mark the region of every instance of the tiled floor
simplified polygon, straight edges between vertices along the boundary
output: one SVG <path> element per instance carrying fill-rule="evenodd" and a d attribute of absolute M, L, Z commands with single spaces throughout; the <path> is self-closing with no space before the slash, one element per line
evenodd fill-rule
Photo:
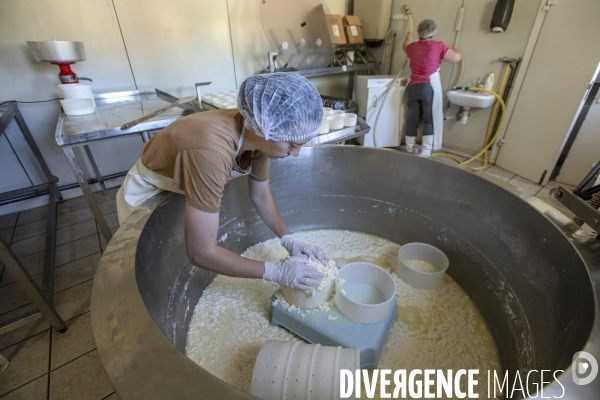
<path fill-rule="evenodd" d="M 45 399 L 59 400 L 70 399 L 119 399 L 103 369 L 93 337 L 90 318 L 90 306 L 92 283 L 104 243 L 84 199 L 80 197 L 59 204 L 55 282 L 55 300 L 58 311 L 68 325 L 68 330 L 63 334 L 53 331 L 45 320 L 41 320 L 4 335 L 0 336 L 0 352 L 12 362 L 8 369 L 0 375 L 0 400 L 26 399 L 30 400 Z M 46 206 L 10 215 L 0 216 L 0 234 L 11 246 L 37 282 L 41 280 L 46 221 Z M 10 275 L 0 265 L 0 323 L 34 308 L 28 298 Z M 553 182 L 544 187 L 517 176 L 499 167 L 490 166 L 484 172 L 514 185 L 526 192 L 548 201 L 549 190 L 557 184 Z M 117 188 L 110 190 L 110 196 L 96 195 L 111 230 L 115 231 L 118 226 L 114 196 Z"/>
<path fill-rule="evenodd" d="M 29 400 L 54 399 L 60 400 L 71 399 L 119 399 L 104 371 L 93 337 L 90 315 L 90 307 L 92 283 L 104 244 L 92 215 L 83 197 L 78 197 L 58 205 L 56 266 L 55 273 L 55 302 L 57 310 L 68 326 L 66 333 L 59 333 L 51 329 L 48 323 L 42 319 L 13 331 L 0 336 L 0 353 L 10 360 L 9 368 L 0 375 L 0 400 L 25 399 Z M 0 217 L 0 234 L 6 240 L 36 281 L 40 282 L 42 277 L 47 206 Z M 9 272 L 0 263 L 0 323 L 34 309 L 33 305 Z M 109 190 L 109 195 L 95 194 L 101 209 L 113 231 L 118 227 L 114 189 Z"/>

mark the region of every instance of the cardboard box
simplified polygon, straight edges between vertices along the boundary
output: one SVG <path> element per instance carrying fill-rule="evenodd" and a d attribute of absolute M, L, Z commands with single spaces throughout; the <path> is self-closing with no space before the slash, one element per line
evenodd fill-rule
<path fill-rule="evenodd" d="M 326 15 L 327 22 L 329 35 L 330 36 L 331 44 L 335 44 L 340 45 L 346 44 L 346 39 L 345 35 L 344 30 L 343 20 L 341 15 Z"/>
<path fill-rule="evenodd" d="M 356 44 L 364 42 L 362 31 L 362 24 L 359 17 L 351 15 L 346 15 L 343 19 L 346 40 L 348 44 Z"/>

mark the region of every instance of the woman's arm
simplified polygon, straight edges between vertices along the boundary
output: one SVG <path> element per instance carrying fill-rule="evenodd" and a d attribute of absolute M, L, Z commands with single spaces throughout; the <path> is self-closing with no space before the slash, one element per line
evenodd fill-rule
<path fill-rule="evenodd" d="M 253 204 L 259 215 L 268 227 L 280 238 L 290 233 L 281 216 L 278 210 L 275 202 L 270 191 L 269 179 L 261 182 L 248 178 L 249 184 L 249 194 Z"/>
<path fill-rule="evenodd" d="M 412 37 L 413 33 L 412 32 L 408 32 L 406 37 L 402 45 L 402 47 L 405 53 L 407 53 L 407 49 L 408 45 L 412 42 Z"/>
<path fill-rule="evenodd" d="M 461 54 L 455 50 L 453 49 L 448 49 L 443 59 L 443 60 L 448 61 L 454 63 L 459 62 L 461 59 Z"/>
<path fill-rule="evenodd" d="M 296 239 L 291 235 L 280 214 L 270 191 L 269 180 L 261 182 L 249 179 L 249 187 L 250 197 L 257 212 L 265 223 L 276 235 L 282 239 L 280 243 L 288 251 L 290 255 L 298 256 L 303 254 L 311 258 L 319 260 L 323 263 L 327 262 L 328 258 L 325 252 L 310 244 Z"/>
<path fill-rule="evenodd" d="M 194 265 L 210 271 L 229 276 L 252 278 L 262 278 L 265 271 L 265 263 L 245 258 L 238 255 L 216 244 L 217 238 L 219 219 L 219 213 L 210 213 L 201 211 L 195 208 L 186 202 L 184 218 L 184 225 L 186 249 L 189 260 Z"/>

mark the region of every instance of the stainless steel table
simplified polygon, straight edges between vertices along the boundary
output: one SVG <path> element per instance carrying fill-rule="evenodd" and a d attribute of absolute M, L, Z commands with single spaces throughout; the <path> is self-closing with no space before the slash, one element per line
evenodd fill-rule
<path fill-rule="evenodd" d="M 119 128 L 125 123 L 148 114 L 172 102 L 164 96 L 160 97 L 155 90 L 134 91 L 103 94 L 95 96 L 96 108 L 94 114 L 79 116 L 68 116 L 62 112 L 59 116 L 55 134 L 56 143 L 61 146 L 72 170 L 82 190 L 87 202 L 106 241 L 110 241 L 112 235 L 88 184 L 87 180 L 82 171 L 81 165 L 73 149 L 78 146 L 83 146 L 98 181 L 106 191 L 106 187 L 88 145 L 100 141 L 105 141 L 139 134 L 144 142 L 148 141 L 151 134 L 155 133 L 183 116 L 186 111 L 181 108 L 176 107 L 126 130 Z"/>
<path fill-rule="evenodd" d="M 105 188 L 102 178 L 88 145 L 95 142 L 115 139 L 132 135 L 141 135 L 143 141 L 147 142 L 152 134 L 157 132 L 176 120 L 192 112 L 201 110 L 195 105 L 189 104 L 174 108 L 135 126 L 126 130 L 121 130 L 121 126 L 125 123 L 148 114 L 178 99 L 161 91 L 149 90 L 102 94 L 95 96 L 96 105 L 95 114 L 80 116 L 68 116 L 61 112 L 57 124 L 55 136 L 57 144 L 61 146 L 102 233 L 107 242 L 111 239 L 112 235 L 93 195 L 73 148 L 79 146 L 83 146 L 98 181 Z M 367 134 L 370 129 L 363 119 L 359 118 L 358 125 L 337 130 L 324 135 L 320 135 L 311 140 L 308 145 L 340 143 Z M 206 109 L 215 108 L 205 104 Z"/>

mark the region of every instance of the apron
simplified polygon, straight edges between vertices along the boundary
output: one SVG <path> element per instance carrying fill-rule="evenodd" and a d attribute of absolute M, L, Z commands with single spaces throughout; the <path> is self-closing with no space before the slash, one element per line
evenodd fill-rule
<path fill-rule="evenodd" d="M 128 172 L 116 196 L 118 218 L 120 226 L 128 218 L 130 214 L 140 208 L 147 199 L 164 191 L 168 191 L 177 193 L 184 194 L 181 190 L 174 187 L 172 178 L 165 177 L 154 172 L 145 167 L 140 158 L 135 165 Z M 231 171 L 230 179 L 247 175 L 251 172 L 251 167 L 242 172 Z M 245 133 L 245 128 L 244 126 L 239 142 L 235 157 L 237 156 L 243 144 Z"/>
<path fill-rule="evenodd" d="M 430 81 L 433 91 L 432 111 L 434 134 L 433 150 L 439 150 L 442 148 L 443 128 L 443 94 L 439 70 L 439 68 L 434 74 L 430 75 Z"/>

